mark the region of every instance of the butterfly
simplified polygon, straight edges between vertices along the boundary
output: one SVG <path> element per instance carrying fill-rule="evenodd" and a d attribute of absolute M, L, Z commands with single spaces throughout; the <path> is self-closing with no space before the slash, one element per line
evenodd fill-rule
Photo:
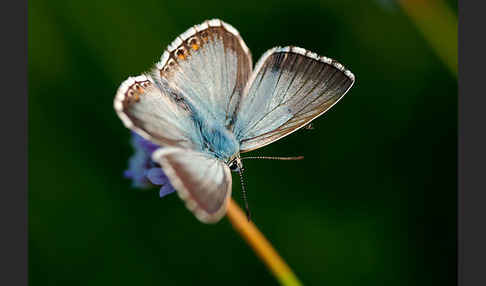
<path fill-rule="evenodd" d="M 342 98 L 352 86 L 355 80 L 354 75 L 337 61 L 294 46 L 275 47 L 264 53 L 253 70 L 251 53 L 237 30 L 230 25 L 218 19 L 212 19 L 190 28 L 174 40 L 163 53 L 160 60 L 150 72 L 134 77 L 130 77 L 121 84 L 114 99 L 114 109 L 126 127 L 162 147 L 152 154 L 152 159 L 160 165 L 181 198 L 198 219 L 205 223 L 214 223 L 220 220 L 225 214 L 232 187 L 231 171 L 241 172 L 243 168 L 241 154 L 260 148 L 278 140 L 304 127 L 328 110 Z"/>

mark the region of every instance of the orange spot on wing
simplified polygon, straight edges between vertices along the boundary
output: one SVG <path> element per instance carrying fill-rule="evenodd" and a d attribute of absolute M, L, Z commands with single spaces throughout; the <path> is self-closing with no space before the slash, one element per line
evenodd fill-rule
<path fill-rule="evenodd" d="M 197 49 L 198 51 L 199 47 L 197 44 L 193 44 L 192 47 L 192 49 L 196 51 Z"/>

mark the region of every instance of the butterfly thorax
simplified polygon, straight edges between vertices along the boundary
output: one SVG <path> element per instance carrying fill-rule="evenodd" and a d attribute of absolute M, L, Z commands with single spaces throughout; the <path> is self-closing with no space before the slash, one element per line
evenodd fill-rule
<path fill-rule="evenodd" d="M 223 125 L 215 124 L 208 126 L 210 124 L 205 124 L 205 126 L 201 126 L 200 133 L 201 131 L 202 147 L 203 151 L 212 155 L 219 159 L 223 160 L 225 163 L 229 163 L 239 152 L 239 143 L 233 134 L 224 127 Z"/>

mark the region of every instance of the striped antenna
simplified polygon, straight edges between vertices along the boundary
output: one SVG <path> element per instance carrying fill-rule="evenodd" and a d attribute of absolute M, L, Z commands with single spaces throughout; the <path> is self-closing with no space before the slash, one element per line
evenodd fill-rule
<path fill-rule="evenodd" d="M 288 157 L 281 157 L 263 156 L 255 156 L 251 157 L 241 157 L 242 160 L 247 159 L 261 159 L 278 160 L 299 160 L 304 159 L 304 156 Z"/>
<path fill-rule="evenodd" d="M 242 168 L 238 171 L 240 178 L 240 180 L 242 188 L 242 197 L 245 205 L 245 209 L 248 221 L 251 221 L 251 214 L 249 209 L 247 195 L 245 183 L 243 177 L 243 170 Z"/>

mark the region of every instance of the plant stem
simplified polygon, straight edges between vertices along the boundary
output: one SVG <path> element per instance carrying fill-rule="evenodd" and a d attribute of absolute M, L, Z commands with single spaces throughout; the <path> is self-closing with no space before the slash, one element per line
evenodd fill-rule
<path fill-rule="evenodd" d="M 279 281 L 281 285 L 290 286 L 301 286 L 302 284 L 298 279 L 291 269 L 280 256 L 265 237 L 258 229 L 253 222 L 249 222 L 245 214 L 237 204 L 230 198 L 228 204 L 227 215 L 233 226 L 253 249 L 257 255 L 267 266 Z"/>

